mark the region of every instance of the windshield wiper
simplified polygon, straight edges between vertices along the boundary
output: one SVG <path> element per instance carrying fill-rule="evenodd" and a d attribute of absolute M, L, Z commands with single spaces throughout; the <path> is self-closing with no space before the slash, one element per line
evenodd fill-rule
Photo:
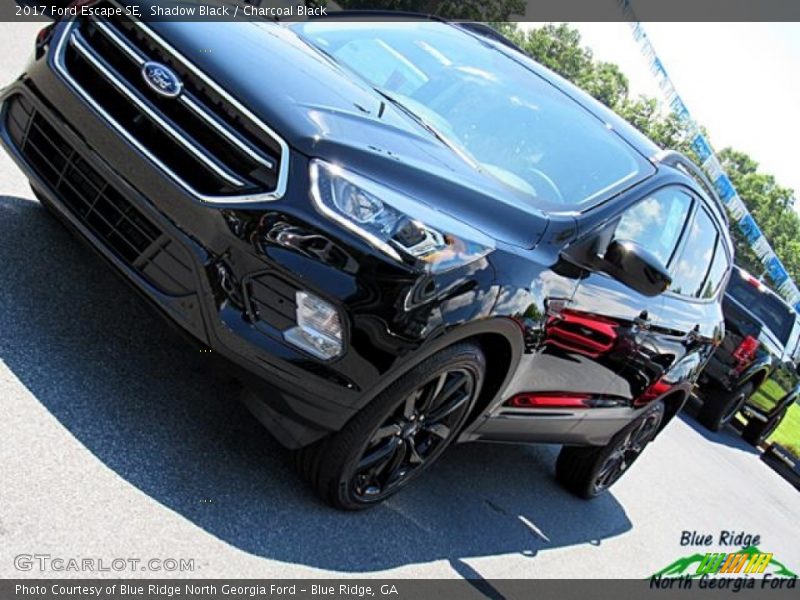
<path fill-rule="evenodd" d="M 373 86 L 374 90 L 411 118 L 438 140 L 454 152 L 476 170 L 480 171 L 479 165 L 460 145 L 454 142 L 426 119 L 410 108 L 395 96 L 389 92 L 381 88 Z"/>
<path fill-rule="evenodd" d="M 337 68 L 348 71 L 359 77 L 383 98 L 387 100 L 411 118 L 442 143 L 450 149 L 477 171 L 481 171 L 479 165 L 465 149 L 453 141 L 432 124 L 410 108 L 389 91 L 373 85 L 361 75 L 342 65 L 336 57 L 325 49 L 309 40 L 289 27 L 300 41 L 323 57 Z M 379 115 L 383 114 L 383 106 L 380 107 Z"/>

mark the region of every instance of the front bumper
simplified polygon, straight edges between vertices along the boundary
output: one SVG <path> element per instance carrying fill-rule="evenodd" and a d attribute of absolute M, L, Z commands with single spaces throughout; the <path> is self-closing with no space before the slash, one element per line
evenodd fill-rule
<path fill-rule="evenodd" d="M 292 447 L 304 445 L 343 425 L 358 410 L 356 387 L 303 354 L 262 331 L 270 326 L 243 322 L 241 308 L 234 306 L 223 288 L 225 277 L 236 277 L 232 268 L 153 205 L 77 134 L 27 79 L 4 91 L 0 113 L 0 140 L 29 179 L 37 194 L 76 232 L 166 317 L 196 340 L 236 366 L 244 381 L 257 392 L 248 396 L 251 409 L 283 444 Z M 258 270 L 264 281 L 287 282 L 261 264 Z M 308 364 L 308 369 L 298 369 L 297 364 Z"/>

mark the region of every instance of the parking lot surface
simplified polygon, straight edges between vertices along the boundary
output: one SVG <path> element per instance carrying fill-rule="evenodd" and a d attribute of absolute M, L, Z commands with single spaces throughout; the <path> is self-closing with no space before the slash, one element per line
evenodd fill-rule
<path fill-rule="evenodd" d="M 16 569 L 14 557 L 24 553 L 69 558 L 193 559 L 195 569 L 171 573 L 161 571 L 65 573 L 70 576 L 291 577 L 357 575 L 410 577 L 643 578 L 687 554 L 707 551 L 680 545 L 683 530 L 714 535 L 730 530 L 761 536 L 760 548 L 797 572 L 800 568 L 798 492 L 760 461 L 756 452 L 730 431 L 714 435 L 699 429 L 690 417 L 677 418 L 612 492 L 590 503 L 571 497 L 554 483 L 553 464 L 559 448 L 476 445 L 455 446 L 426 476 L 384 505 L 360 514 L 339 513 L 321 505 L 291 469 L 289 457 L 236 400 L 238 388 L 199 351 L 175 337 L 149 307 L 39 205 L 13 162 L 3 153 L 0 162 L 0 577 L 63 576 L 61 572 Z M 0 86 L 18 74 L 31 50 L 37 25 L 0 23 Z"/>

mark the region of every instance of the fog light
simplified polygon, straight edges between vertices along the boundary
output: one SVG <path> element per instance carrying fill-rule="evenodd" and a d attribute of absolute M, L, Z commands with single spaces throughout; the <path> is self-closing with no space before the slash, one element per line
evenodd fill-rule
<path fill-rule="evenodd" d="M 332 359 L 342 352 L 342 328 L 340 319 L 335 307 L 314 295 L 303 291 L 296 291 L 296 314 L 297 326 L 287 330 L 283 334 L 285 339 L 292 344 L 321 359 Z"/>

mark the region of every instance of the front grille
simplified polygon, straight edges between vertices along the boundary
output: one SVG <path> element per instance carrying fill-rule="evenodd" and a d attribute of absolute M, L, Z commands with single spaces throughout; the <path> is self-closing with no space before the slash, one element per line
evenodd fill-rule
<path fill-rule="evenodd" d="M 11 139 L 28 164 L 62 201 L 64 206 L 123 262 L 140 273 L 149 283 L 166 294 L 177 296 L 191 293 L 193 277 L 189 259 L 185 250 L 164 235 L 158 227 L 106 181 L 21 94 L 8 99 L 6 126 Z"/>
<path fill-rule="evenodd" d="M 296 296 L 297 288 L 282 278 L 270 273 L 261 273 L 249 277 L 243 281 L 244 296 L 247 313 L 250 320 L 261 332 L 279 338 L 282 332 L 296 325 Z"/>
<path fill-rule="evenodd" d="M 286 145 L 277 135 L 161 39 L 144 24 L 120 16 L 103 19 L 80 18 L 71 23 L 57 51 L 57 63 L 62 72 L 80 94 L 102 114 L 125 137 L 190 193 L 208 202 L 239 202 L 276 199 L 284 192 L 286 171 Z M 181 88 L 176 96 L 168 97 L 154 90 L 143 78 L 143 65 L 154 62 L 166 66 L 181 79 Z"/>

